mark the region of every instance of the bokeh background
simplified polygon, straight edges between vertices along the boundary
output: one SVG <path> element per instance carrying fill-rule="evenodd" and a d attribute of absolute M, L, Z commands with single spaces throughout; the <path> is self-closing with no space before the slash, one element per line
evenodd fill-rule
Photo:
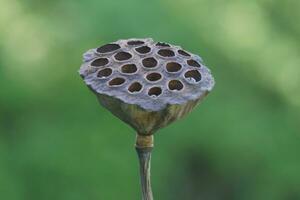
<path fill-rule="evenodd" d="M 216 80 L 215 89 L 198 108 L 186 118 L 161 130 L 155 137 L 155 148 L 152 161 L 152 180 L 155 199 L 172 200 L 300 200 L 300 194 L 300 16 L 300 0 L 242 0 L 238 1 L 230 0 L 129 0 L 125 1 L 107 0 L 88 0 L 84 1 L 64 0 L 0 0 L 0 200 L 81 200 L 140 199 L 140 194 L 137 157 L 134 148 L 135 134 L 132 129 L 117 119 L 99 105 L 95 97 L 83 83 L 77 72 L 82 61 L 82 53 L 89 49 L 122 38 L 141 37 L 151 37 L 155 40 L 177 44 L 201 56 L 212 71 Z"/>

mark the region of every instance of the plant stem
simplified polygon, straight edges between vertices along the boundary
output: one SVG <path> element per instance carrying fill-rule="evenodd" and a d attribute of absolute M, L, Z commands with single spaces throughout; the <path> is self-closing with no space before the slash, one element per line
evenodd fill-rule
<path fill-rule="evenodd" d="M 150 177 L 151 159 L 151 154 L 153 147 L 153 136 L 145 136 L 137 135 L 136 148 L 137 153 L 138 155 L 140 166 L 140 178 L 142 190 L 142 199 L 145 200 L 153 200 Z"/>

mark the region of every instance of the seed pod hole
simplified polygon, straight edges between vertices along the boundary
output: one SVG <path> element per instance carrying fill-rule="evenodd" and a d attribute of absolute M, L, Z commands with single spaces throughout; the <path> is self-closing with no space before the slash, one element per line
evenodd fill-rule
<path fill-rule="evenodd" d="M 118 86 L 122 85 L 125 81 L 125 79 L 120 77 L 115 77 L 117 78 L 113 78 L 113 79 L 109 81 L 109 86 Z"/>
<path fill-rule="evenodd" d="M 147 68 L 152 68 L 156 67 L 156 66 L 158 63 L 156 59 L 152 57 L 149 57 L 142 60 L 142 62 L 143 66 Z"/>
<path fill-rule="evenodd" d="M 162 75 L 160 73 L 154 72 L 153 73 L 149 73 L 146 77 L 146 79 L 152 82 L 160 80 L 162 77 Z"/>
<path fill-rule="evenodd" d="M 140 45 L 144 44 L 144 42 L 139 40 L 133 40 L 126 43 L 129 45 Z"/>
<path fill-rule="evenodd" d="M 148 94 L 150 96 L 155 98 L 156 97 L 160 96 L 162 93 L 162 89 L 159 87 L 153 87 L 149 89 Z"/>
<path fill-rule="evenodd" d="M 100 70 L 97 75 L 97 77 L 101 78 L 105 78 L 111 75 L 112 73 L 112 69 L 110 68 L 107 68 Z"/>
<path fill-rule="evenodd" d="M 187 61 L 188 65 L 192 66 L 193 67 L 201 67 L 201 65 L 196 61 L 192 59 L 191 59 Z"/>
<path fill-rule="evenodd" d="M 172 50 L 166 49 L 162 49 L 158 51 L 158 53 L 160 56 L 167 57 L 171 57 L 175 56 L 175 54 Z"/>
<path fill-rule="evenodd" d="M 181 81 L 177 80 L 171 80 L 170 82 L 169 80 L 168 86 L 169 90 L 174 91 L 179 91 L 183 89 L 183 83 Z"/>
<path fill-rule="evenodd" d="M 167 71 L 172 73 L 180 71 L 182 67 L 179 63 L 175 62 L 169 62 L 168 64 L 167 62 L 166 69 Z"/>
<path fill-rule="evenodd" d="M 184 76 L 189 82 L 194 83 L 199 82 L 201 79 L 201 75 L 199 71 L 197 70 L 191 70 L 187 71 L 184 75 Z"/>
<path fill-rule="evenodd" d="M 107 53 L 112 52 L 118 49 L 120 49 L 120 46 L 117 44 L 108 44 L 104 45 L 96 49 L 98 50 L 95 50 L 99 53 Z"/>
<path fill-rule="evenodd" d="M 123 52 L 119 52 L 114 56 L 116 60 L 121 61 L 127 60 L 131 58 L 132 56 L 130 53 L 122 51 Z"/>
<path fill-rule="evenodd" d="M 91 66 L 93 66 L 98 67 L 103 66 L 107 64 L 109 63 L 107 62 L 109 62 L 107 58 L 97 58 L 99 59 L 94 59 L 96 60 L 92 61 Z"/>
<path fill-rule="evenodd" d="M 162 42 L 158 42 L 157 41 L 156 46 L 166 47 L 170 47 L 170 45 L 166 43 Z"/>
<path fill-rule="evenodd" d="M 141 46 L 143 47 L 139 47 L 135 49 L 138 53 L 145 54 L 150 52 L 151 50 L 151 48 L 147 46 Z"/>
<path fill-rule="evenodd" d="M 186 56 L 190 56 L 190 54 L 183 50 L 178 50 L 178 53 L 181 55 Z"/>
<path fill-rule="evenodd" d="M 128 91 L 131 93 L 136 93 L 141 91 L 143 87 L 139 82 L 135 82 L 133 83 L 128 87 Z"/>
<path fill-rule="evenodd" d="M 121 72 L 128 74 L 131 74 L 136 72 L 137 70 L 137 68 L 135 64 L 126 64 L 121 67 Z"/>

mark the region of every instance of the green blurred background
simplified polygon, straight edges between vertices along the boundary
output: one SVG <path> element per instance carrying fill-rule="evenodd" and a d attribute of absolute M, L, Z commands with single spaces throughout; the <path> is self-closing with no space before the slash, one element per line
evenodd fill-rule
<path fill-rule="evenodd" d="M 155 137 L 155 149 L 153 153 L 152 178 L 155 199 L 172 200 L 300 200 L 300 22 L 300 0 L 242 0 L 238 1 L 212 0 L 119 0 L 88 0 L 84 1 L 64 0 L 0 0 L 0 200 L 81 200 L 140 199 L 140 194 L 137 157 L 134 148 L 135 132 L 99 105 L 95 97 L 85 86 L 77 72 L 80 66 L 83 51 L 122 38 L 141 37 L 151 37 L 155 40 L 173 43 L 201 56 L 212 71 L 216 80 L 215 89 L 197 109 L 184 119 L 161 130 Z"/>

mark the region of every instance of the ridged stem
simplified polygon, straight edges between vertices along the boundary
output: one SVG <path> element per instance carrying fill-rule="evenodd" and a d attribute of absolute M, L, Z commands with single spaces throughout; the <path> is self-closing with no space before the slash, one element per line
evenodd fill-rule
<path fill-rule="evenodd" d="M 151 186 L 150 176 L 151 176 L 150 172 L 151 164 L 151 154 L 153 147 L 153 136 L 143 136 L 137 135 L 136 146 L 136 150 L 138 155 L 140 166 L 140 178 L 142 190 L 142 200 L 153 200 L 153 196 Z"/>

